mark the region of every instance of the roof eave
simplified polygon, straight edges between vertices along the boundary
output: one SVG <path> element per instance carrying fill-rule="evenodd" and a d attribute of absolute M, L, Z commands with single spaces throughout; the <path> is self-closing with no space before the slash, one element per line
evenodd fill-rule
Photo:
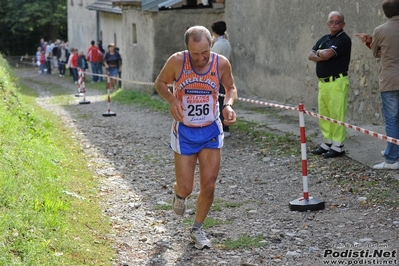
<path fill-rule="evenodd" d="M 112 6 L 111 4 L 105 4 L 98 2 L 94 2 L 96 3 L 91 4 L 85 7 L 89 10 L 92 10 L 97 11 L 110 13 L 122 15 L 122 11 L 121 8 Z"/>
<path fill-rule="evenodd" d="M 115 7 L 119 7 L 120 9 L 129 8 L 134 8 L 142 10 L 141 9 L 141 4 L 142 6 L 141 0 L 112 0 L 112 6 Z"/>

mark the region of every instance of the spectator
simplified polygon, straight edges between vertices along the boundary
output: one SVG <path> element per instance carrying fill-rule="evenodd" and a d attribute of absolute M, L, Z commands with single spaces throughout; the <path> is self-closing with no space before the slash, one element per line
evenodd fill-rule
<path fill-rule="evenodd" d="M 78 80 L 78 74 L 77 70 L 78 64 L 78 49 L 74 48 L 71 48 L 71 53 L 69 57 L 68 64 L 69 68 L 70 68 L 73 79 L 75 84 L 77 84 Z"/>
<path fill-rule="evenodd" d="M 41 51 L 44 51 L 44 47 L 45 43 L 44 38 L 41 38 L 40 40 L 40 44 L 39 45 L 41 49 Z"/>
<path fill-rule="evenodd" d="M 52 50 L 52 54 L 53 58 L 52 59 L 52 64 L 55 71 L 55 68 L 59 69 L 58 68 L 58 52 L 60 45 L 60 40 L 57 39 L 54 44 L 54 46 Z"/>
<path fill-rule="evenodd" d="M 98 43 L 98 47 L 102 54 L 105 55 L 105 49 L 104 49 L 102 40 L 99 40 Z"/>
<path fill-rule="evenodd" d="M 225 21 L 217 21 L 212 24 L 211 28 L 214 38 L 213 47 L 212 45 L 211 51 L 225 57 L 230 61 L 231 51 L 231 46 L 225 35 L 227 29 Z M 222 109 L 223 108 L 224 96 L 219 96 L 218 99 L 219 102 L 220 116 L 221 121 L 223 124 L 224 137 L 227 138 L 231 136 L 230 130 L 228 126 L 223 123 L 224 119 Z M 220 85 L 219 94 L 225 94 L 224 86 L 221 83 Z"/>
<path fill-rule="evenodd" d="M 113 77 L 118 77 L 118 72 L 121 71 L 122 67 L 122 59 L 119 53 L 115 51 L 115 45 L 111 42 L 108 46 L 108 50 L 109 50 L 105 55 L 104 59 L 104 63 L 105 67 L 110 75 L 111 79 L 111 88 L 116 90 L 116 86 L 117 80 L 112 78 Z"/>
<path fill-rule="evenodd" d="M 39 58 L 40 65 L 41 75 L 45 74 L 45 61 L 46 63 L 45 57 L 45 53 L 44 51 L 40 51 L 40 60 Z"/>
<path fill-rule="evenodd" d="M 101 64 L 102 60 L 102 54 L 100 50 L 96 45 L 95 47 L 95 40 L 91 41 L 91 45 L 87 53 L 86 58 L 91 64 L 92 73 L 93 75 L 92 82 L 100 82 L 102 81 L 102 77 L 97 75 L 102 75 L 102 68 Z"/>
<path fill-rule="evenodd" d="M 41 51 L 42 50 L 40 46 L 37 47 L 36 58 L 36 63 L 38 67 L 40 67 L 40 63 Z"/>
<path fill-rule="evenodd" d="M 332 11 L 328 16 L 327 24 L 330 30 L 330 34 L 325 35 L 317 41 L 309 54 L 308 59 L 316 63 L 316 73 L 319 81 L 318 82 L 319 91 L 318 96 L 318 108 L 321 115 L 345 122 L 348 104 L 349 79 L 348 74 L 351 52 L 351 39 L 343 30 L 345 23 L 343 14 L 338 11 Z M 344 155 L 345 153 L 343 141 L 344 142 L 346 138 L 346 128 L 340 125 L 320 119 L 319 122 L 320 128 L 323 135 L 323 141 L 318 149 L 312 150 L 312 154 L 321 155 L 325 158 L 332 158 Z"/>
<path fill-rule="evenodd" d="M 57 56 L 58 60 L 58 64 L 59 74 L 60 77 L 64 77 L 65 76 L 65 72 L 66 66 L 68 63 L 68 61 L 70 54 L 66 48 L 65 47 L 65 43 L 61 43 L 60 47 L 59 47 Z"/>
<path fill-rule="evenodd" d="M 119 80 L 118 84 L 119 88 L 122 88 L 122 82 L 121 78 L 122 68 L 119 68 L 118 74 Z M 115 47 L 115 51 L 119 53 L 120 54 L 119 50 L 120 51 L 119 47 Z"/>
<path fill-rule="evenodd" d="M 388 21 L 374 29 L 373 36 L 363 33 L 356 34 L 371 50 L 374 57 L 381 58 L 381 65 L 379 75 L 379 85 L 381 96 L 383 113 L 385 120 L 385 130 L 388 137 L 399 139 L 399 52 L 398 44 L 399 36 L 399 0 L 385 0 L 381 3 L 385 15 L 388 19 Z M 383 153 L 384 157 L 384 162 L 374 165 L 373 169 L 389 169 L 394 170 L 399 169 L 399 145 L 387 141 L 387 147 Z"/>
<path fill-rule="evenodd" d="M 50 40 L 48 44 L 47 46 L 46 44 L 46 62 L 47 74 L 52 74 L 52 49 L 53 49 L 52 45 L 52 41 Z"/>
<path fill-rule="evenodd" d="M 102 54 L 102 56 L 104 56 L 106 52 L 104 48 L 102 40 L 99 40 L 98 43 L 98 47 Z M 103 68 L 104 68 L 104 64 L 102 59 L 101 61 L 101 65 L 100 70 L 101 76 L 104 73 Z M 102 76 L 101 79 L 100 81 L 102 81 Z"/>
<path fill-rule="evenodd" d="M 47 42 L 43 42 L 43 46 L 42 51 L 44 54 L 44 72 L 47 72 L 46 59 L 46 54 L 47 44 L 48 44 Z"/>
<path fill-rule="evenodd" d="M 78 67 L 83 70 L 85 71 L 88 67 L 87 61 L 83 51 L 81 51 L 79 52 L 78 61 Z"/>

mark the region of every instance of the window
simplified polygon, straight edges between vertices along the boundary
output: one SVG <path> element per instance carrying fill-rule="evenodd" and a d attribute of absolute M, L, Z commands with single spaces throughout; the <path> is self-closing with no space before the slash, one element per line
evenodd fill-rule
<path fill-rule="evenodd" d="M 134 22 L 132 25 L 132 40 L 133 44 L 137 44 L 137 32 L 136 25 Z"/>

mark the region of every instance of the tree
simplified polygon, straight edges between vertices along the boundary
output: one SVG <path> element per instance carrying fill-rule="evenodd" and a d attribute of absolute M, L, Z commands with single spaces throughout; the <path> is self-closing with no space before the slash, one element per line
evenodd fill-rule
<path fill-rule="evenodd" d="M 0 52 L 5 54 L 12 55 L 34 54 L 39 43 L 40 38 L 47 40 L 63 39 L 67 37 L 67 1 L 63 0 L 0 0 Z"/>

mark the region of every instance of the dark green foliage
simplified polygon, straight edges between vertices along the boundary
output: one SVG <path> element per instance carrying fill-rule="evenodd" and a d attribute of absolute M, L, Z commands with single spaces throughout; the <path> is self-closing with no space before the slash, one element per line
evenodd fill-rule
<path fill-rule="evenodd" d="M 41 37 L 46 40 L 65 39 L 67 36 L 67 1 L 63 0 L 0 0 L 0 53 L 8 55 L 24 55 L 27 53 L 31 55 L 35 53 Z"/>

